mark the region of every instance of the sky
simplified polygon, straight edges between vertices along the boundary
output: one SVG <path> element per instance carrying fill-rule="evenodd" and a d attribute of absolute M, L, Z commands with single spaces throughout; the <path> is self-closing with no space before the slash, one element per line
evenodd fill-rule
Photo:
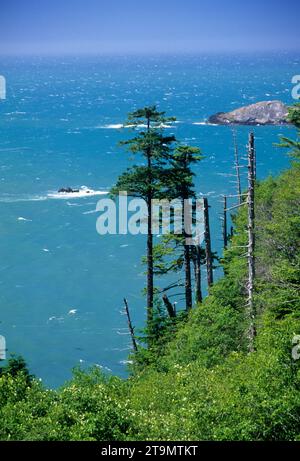
<path fill-rule="evenodd" d="M 103 0 L 0 0 L 0 54 L 9 55 L 106 54 L 189 53 L 272 51 L 300 50 L 300 0 L 251 0 L 247 2 L 240 0 Z"/>

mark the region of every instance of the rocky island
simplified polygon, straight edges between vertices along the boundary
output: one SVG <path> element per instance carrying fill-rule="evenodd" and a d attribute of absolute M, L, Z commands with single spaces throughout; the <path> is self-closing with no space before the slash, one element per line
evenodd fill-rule
<path fill-rule="evenodd" d="M 266 101 L 260 102 L 239 108 L 227 113 L 221 112 L 211 116 L 208 121 L 208 123 L 223 125 L 279 125 L 288 124 L 287 118 L 288 108 L 285 104 L 278 100 Z"/>

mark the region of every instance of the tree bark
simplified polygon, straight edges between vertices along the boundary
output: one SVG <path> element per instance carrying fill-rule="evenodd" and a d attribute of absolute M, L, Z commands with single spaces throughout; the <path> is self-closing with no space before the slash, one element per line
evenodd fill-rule
<path fill-rule="evenodd" d="M 127 317 L 129 330 L 131 338 L 134 351 L 137 352 L 138 350 L 137 344 L 135 338 L 133 325 L 132 327 L 132 324 L 129 309 L 127 300 L 124 297 L 124 302 L 125 310 Z"/>
<path fill-rule="evenodd" d="M 255 157 L 254 136 L 251 132 L 249 136 L 248 155 L 248 199 L 247 203 L 248 207 L 248 280 L 247 284 L 248 298 L 247 302 L 248 310 L 248 319 L 249 323 L 248 332 L 248 347 L 250 352 L 254 352 L 254 340 L 256 335 L 255 320 L 256 315 L 254 301 L 254 290 L 255 268 L 255 211 L 254 207 L 255 203 L 255 192 L 254 188 L 255 184 Z"/>
<path fill-rule="evenodd" d="M 176 316 L 176 312 L 173 305 L 172 304 L 169 299 L 167 295 L 165 294 L 164 294 L 162 299 L 168 312 L 170 318 L 175 318 Z"/>
<path fill-rule="evenodd" d="M 152 198 L 148 197 L 148 219 L 147 252 L 147 319 L 149 328 L 153 320 L 153 310 L 154 288 L 154 280 L 153 257 L 153 246 L 152 223 Z"/>
<path fill-rule="evenodd" d="M 236 133 L 234 129 L 233 131 L 234 149 L 235 161 L 234 161 L 236 173 L 237 189 L 238 199 L 238 203 L 241 204 L 242 202 L 241 182 L 240 171 L 239 159 L 239 155 L 237 142 Z"/>
<path fill-rule="evenodd" d="M 194 266 L 195 286 L 195 298 L 197 303 L 201 303 L 203 298 L 202 299 L 201 279 L 201 257 L 200 250 L 201 252 L 200 246 L 196 246 L 194 252 L 194 256 L 193 260 Z"/>
<path fill-rule="evenodd" d="M 148 182 L 147 204 L 148 212 L 148 217 L 147 240 L 147 322 L 148 328 L 150 328 L 153 320 L 153 311 L 154 289 L 154 280 L 153 257 L 153 246 L 152 223 L 152 200 L 153 196 L 152 187 L 152 169 L 151 154 L 151 150 L 150 145 L 147 149 Z M 147 128 L 148 134 L 150 131 L 150 120 L 148 117 L 147 124 Z"/>
<path fill-rule="evenodd" d="M 206 261 L 207 275 L 207 279 L 208 287 L 211 287 L 213 284 L 213 266 L 212 262 L 211 241 L 210 231 L 209 216 L 209 207 L 207 198 L 204 198 L 204 215 L 205 237 L 205 245 Z"/>
<path fill-rule="evenodd" d="M 191 273 L 190 254 L 190 250 L 188 245 L 184 245 L 184 257 L 185 277 L 185 290 L 186 306 L 186 310 L 188 311 L 193 308 L 192 307 L 192 289 L 191 284 L 192 286 L 191 279 Z"/>
<path fill-rule="evenodd" d="M 223 240 L 224 250 L 226 250 L 228 245 L 227 220 L 227 198 L 225 195 L 223 198 Z"/>
<path fill-rule="evenodd" d="M 191 269 L 191 265 L 190 246 L 186 244 L 186 239 L 190 237 L 190 230 L 187 231 L 185 226 L 189 219 L 188 215 L 189 211 L 185 207 L 185 199 L 188 199 L 188 195 L 184 190 L 183 195 L 182 205 L 183 204 L 182 210 L 183 216 L 183 227 L 184 233 L 183 231 L 184 239 L 184 261 L 185 283 L 185 293 L 186 307 L 186 311 L 192 310 L 192 288 Z"/>

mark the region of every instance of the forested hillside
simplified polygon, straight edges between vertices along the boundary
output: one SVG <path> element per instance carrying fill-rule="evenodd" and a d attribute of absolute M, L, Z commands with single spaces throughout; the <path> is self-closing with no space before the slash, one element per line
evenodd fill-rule
<path fill-rule="evenodd" d="M 300 329 L 300 142 L 284 140 L 285 147 L 293 148 L 291 167 L 276 178 L 269 178 L 256 184 L 255 195 L 256 255 L 255 303 L 256 309 L 256 326 L 255 351 L 248 352 L 246 301 L 247 262 L 244 256 L 247 239 L 247 210 L 242 206 L 234 217 L 234 232 L 222 261 L 225 275 L 211 287 L 209 295 L 186 315 L 173 320 L 166 317 L 160 320 L 161 333 L 149 348 L 142 349 L 133 358 L 132 375 L 126 380 L 105 376 L 96 368 L 87 373 L 76 370 L 72 381 L 56 391 L 46 389 L 40 381 L 29 375 L 23 362 L 15 359 L 2 369 L 0 380 L 0 440 L 235 440 L 300 440 L 300 357 L 298 348 Z M 291 111 L 291 119 L 299 129 L 299 107 Z M 284 155 L 284 149 L 278 149 L 278 155 Z"/>

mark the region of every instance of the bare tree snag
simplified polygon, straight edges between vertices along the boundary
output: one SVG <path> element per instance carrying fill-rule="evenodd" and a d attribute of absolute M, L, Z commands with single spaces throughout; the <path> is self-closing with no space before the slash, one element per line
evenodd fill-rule
<path fill-rule="evenodd" d="M 165 293 L 162 298 L 165 306 L 167 310 L 168 314 L 170 318 L 175 318 L 176 316 L 176 312 L 173 305 L 172 304 L 169 299 L 167 295 Z"/>
<path fill-rule="evenodd" d="M 137 352 L 138 350 L 137 344 L 135 338 L 134 332 L 134 328 L 132 325 L 129 309 L 127 300 L 124 297 L 124 303 L 126 315 L 127 317 L 129 330 L 131 338 L 134 351 Z"/>
<path fill-rule="evenodd" d="M 204 198 L 204 219 L 205 235 L 204 233 L 205 239 L 205 245 L 206 261 L 207 275 L 207 279 L 208 287 L 211 287 L 213 284 L 213 266 L 212 262 L 211 241 L 210 229 L 209 218 L 209 207 L 207 198 Z"/>
<path fill-rule="evenodd" d="M 184 200 L 189 198 L 187 192 L 183 190 L 182 209 L 182 213 L 184 241 L 184 261 L 185 283 L 185 291 L 186 311 L 192 310 L 192 302 L 193 304 L 192 295 L 192 288 L 191 269 L 190 246 L 186 242 L 190 236 L 191 230 L 186 228 L 186 222 L 189 222 L 188 218 L 188 214 L 190 210 L 187 210 Z"/>
<path fill-rule="evenodd" d="M 248 211 L 248 251 L 247 255 L 248 261 L 248 280 L 247 284 L 248 298 L 247 303 L 249 327 L 248 328 L 248 345 L 250 353 L 254 351 L 254 340 L 256 335 L 255 322 L 255 317 L 256 315 L 254 301 L 254 290 L 255 268 L 255 211 L 254 207 L 255 203 L 255 192 L 254 188 L 255 184 L 255 160 L 254 133 L 249 133 L 248 156 L 248 197 L 247 201 Z"/>
<path fill-rule="evenodd" d="M 201 278 L 201 247 L 197 245 L 197 246 L 194 247 L 193 256 L 194 271 L 195 285 L 195 297 L 196 303 L 201 303 L 203 298 L 202 299 Z"/>
<path fill-rule="evenodd" d="M 223 240 L 224 250 L 226 250 L 228 245 L 228 240 L 227 221 L 227 197 L 225 196 L 223 196 Z"/>
<path fill-rule="evenodd" d="M 239 159 L 239 155 L 238 148 L 236 131 L 234 129 L 233 131 L 234 153 L 234 165 L 236 173 L 237 193 L 238 199 L 238 203 L 241 204 L 242 202 L 241 182 L 240 168 Z"/>

